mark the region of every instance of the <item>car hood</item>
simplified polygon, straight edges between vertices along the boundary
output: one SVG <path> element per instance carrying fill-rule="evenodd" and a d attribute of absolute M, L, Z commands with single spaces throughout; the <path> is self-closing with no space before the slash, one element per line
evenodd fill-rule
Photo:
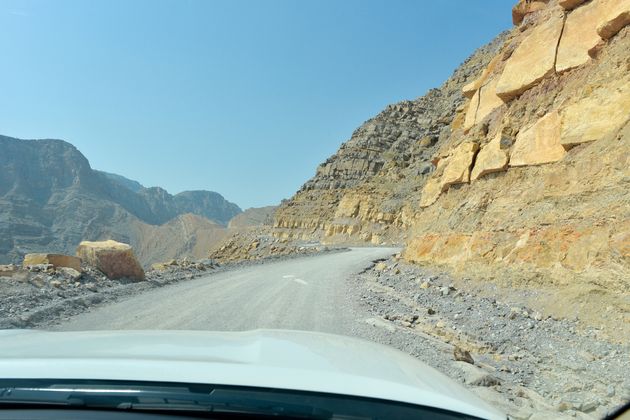
<path fill-rule="evenodd" d="M 320 333 L 277 330 L 259 330 L 240 332 L 166 331 L 111 331 L 55 332 L 28 330 L 0 330 L 0 376 L 5 379 L 12 378 L 128 380 L 214 384 L 273 388 L 332 393 L 390 400 L 435 407 L 464 413 L 484 418 L 506 418 L 465 389 L 434 369 L 395 349 L 359 339 Z"/>

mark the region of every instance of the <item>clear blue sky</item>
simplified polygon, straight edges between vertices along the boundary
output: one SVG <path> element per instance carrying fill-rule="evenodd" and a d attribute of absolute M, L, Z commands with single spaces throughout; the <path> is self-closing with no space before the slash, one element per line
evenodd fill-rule
<path fill-rule="evenodd" d="M 316 167 L 348 139 L 355 128 L 393 102 L 417 97 L 442 83 L 461 62 L 477 48 L 511 25 L 510 10 L 516 0 L 257 0 L 245 1 L 141 0 L 21 1 L 1 0 L 0 5 L 0 54 L 0 134 L 23 138 L 59 138 L 71 142 L 90 160 L 92 167 L 124 175 L 148 186 L 162 186 L 172 193 L 193 189 L 215 190 L 243 207 L 271 205 L 291 196 L 315 171 Z"/>

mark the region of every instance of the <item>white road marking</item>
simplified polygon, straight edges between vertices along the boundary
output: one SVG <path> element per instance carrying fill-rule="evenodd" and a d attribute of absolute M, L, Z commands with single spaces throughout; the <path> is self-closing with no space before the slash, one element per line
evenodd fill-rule
<path fill-rule="evenodd" d="M 309 284 L 305 281 L 301 279 L 297 278 L 293 279 L 293 281 L 294 281 L 301 284 L 306 285 L 307 285 Z"/>
<path fill-rule="evenodd" d="M 285 279 L 293 278 L 296 276 L 294 275 L 285 275 L 281 277 Z"/>

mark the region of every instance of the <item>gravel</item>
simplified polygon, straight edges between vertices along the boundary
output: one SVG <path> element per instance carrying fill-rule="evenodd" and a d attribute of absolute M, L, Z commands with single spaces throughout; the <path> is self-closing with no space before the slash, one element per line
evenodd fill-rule
<path fill-rule="evenodd" d="M 547 418 L 600 418 L 630 399 L 628 388 L 630 384 L 630 345 L 609 342 L 598 337 L 597 330 L 583 329 L 578 321 L 545 317 L 527 307 L 513 305 L 519 296 L 513 296 L 509 303 L 470 291 L 455 288 L 453 279 L 445 274 L 393 259 L 375 261 L 373 266 L 349 280 L 349 287 L 373 317 L 368 322 L 370 328 L 357 331 L 357 335 L 399 348 L 469 387 L 481 397 L 502 408 L 514 418 L 528 418 L 533 415 L 547 414 Z M 474 361 L 474 365 L 455 359 L 464 357 L 466 351 Z"/>
<path fill-rule="evenodd" d="M 211 260 L 190 261 L 186 260 L 178 260 L 176 264 L 164 270 L 151 270 L 146 273 L 146 281 L 136 282 L 124 278 L 116 280 L 109 279 L 97 269 L 87 266 L 83 266 L 83 272 L 79 278 L 69 276 L 61 270 L 55 270 L 50 266 L 38 266 L 28 270 L 23 270 L 12 277 L 0 277 L 0 329 L 13 328 L 46 328 L 57 324 L 86 311 L 157 288 L 163 287 L 171 284 L 233 269 L 261 264 L 271 261 L 287 260 L 331 253 L 348 251 L 348 248 L 318 247 L 303 247 L 303 250 L 290 255 L 274 256 L 259 259 L 219 264 Z"/>

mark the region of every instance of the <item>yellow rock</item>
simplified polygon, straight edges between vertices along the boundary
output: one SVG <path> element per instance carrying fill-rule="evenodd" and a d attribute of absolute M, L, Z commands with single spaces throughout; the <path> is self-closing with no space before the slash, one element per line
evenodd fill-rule
<path fill-rule="evenodd" d="M 597 32 L 600 37 L 605 40 L 609 39 L 617 33 L 624 27 L 630 23 L 630 0 L 607 0 L 605 2 L 602 22 L 600 22 L 597 28 Z"/>
<path fill-rule="evenodd" d="M 566 149 L 574 145 L 599 139 L 616 130 L 630 117 L 630 76 L 624 81 L 619 81 L 619 85 L 600 87 L 587 97 L 567 107 L 560 111 L 562 118 L 560 137 L 560 142 Z"/>
<path fill-rule="evenodd" d="M 491 142 L 482 147 L 477 156 L 475 162 L 471 175 L 471 179 L 475 180 L 486 174 L 506 170 L 508 163 L 508 155 L 501 147 L 501 142 L 502 134 L 500 131 Z"/>
<path fill-rule="evenodd" d="M 479 106 L 480 93 L 479 90 L 476 90 L 473 95 L 468 105 L 464 121 L 464 130 L 468 130 L 475 125 L 476 117 L 477 110 Z"/>
<path fill-rule="evenodd" d="M 80 272 L 81 272 L 81 259 L 74 256 L 71 256 L 59 254 L 35 253 L 25 255 L 23 263 L 23 268 L 29 265 L 48 264 L 52 264 L 55 268 L 60 267 L 65 267 L 72 268 Z"/>
<path fill-rule="evenodd" d="M 550 15 L 547 21 L 533 28 L 531 33 L 527 36 L 515 50 L 507 61 L 498 83 L 496 93 L 500 98 L 507 102 L 538 83 L 545 77 L 554 72 L 557 45 L 563 26 L 564 14 L 557 11 Z"/>
<path fill-rule="evenodd" d="M 526 15 L 533 12 L 540 10 L 546 7 L 547 0 L 519 0 L 517 4 L 513 7 L 512 12 L 512 16 L 513 24 L 517 25 L 521 23 Z"/>
<path fill-rule="evenodd" d="M 605 0 L 594 0 L 589 3 L 572 11 L 567 16 L 561 38 L 558 47 L 556 63 L 556 71 L 560 73 L 587 63 L 591 59 L 588 52 L 598 44 L 601 39 L 597 32 L 597 28 L 603 18 L 604 10 L 608 5 Z"/>
<path fill-rule="evenodd" d="M 496 95 L 496 90 L 498 82 L 498 78 L 492 79 L 486 84 L 479 89 L 479 103 L 475 117 L 475 124 L 479 123 L 493 111 L 503 105 L 505 104 L 500 97 Z"/>
<path fill-rule="evenodd" d="M 580 5 L 586 1 L 587 0 L 559 0 L 559 5 L 563 7 L 566 10 L 570 10 Z"/>
<path fill-rule="evenodd" d="M 444 191 L 448 186 L 463 183 L 468 183 L 470 180 L 470 171 L 473 160 L 479 147 L 476 143 L 466 142 L 456 147 L 452 155 L 448 159 L 441 180 L 442 190 Z"/>
<path fill-rule="evenodd" d="M 107 241 L 94 242 L 86 241 L 81 242 L 77 249 L 77 256 L 90 265 L 96 267 L 106 275 L 109 279 L 116 279 L 126 277 L 135 280 L 145 280 L 145 274 L 134 253 L 130 245 L 110 240 Z"/>
<path fill-rule="evenodd" d="M 426 182 L 422 192 L 421 198 L 419 203 L 420 207 L 427 207 L 434 203 L 438 198 L 442 191 L 440 179 L 436 177 L 432 177 Z"/>
<path fill-rule="evenodd" d="M 552 111 L 540 119 L 532 126 L 522 131 L 517 135 L 514 147 L 510 155 L 509 166 L 519 166 L 534 165 L 555 162 L 563 158 L 566 153 L 565 149 L 560 142 L 560 117 L 557 111 Z"/>
<path fill-rule="evenodd" d="M 480 77 L 464 86 L 462 89 L 464 96 L 471 99 L 474 94 L 480 87 L 484 85 L 490 73 L 495 69 L 496 65 L 500 62 L 502 58 L 502 54 L 497 54 L 490 62 L 486 68 L 485 68 Z"/>

